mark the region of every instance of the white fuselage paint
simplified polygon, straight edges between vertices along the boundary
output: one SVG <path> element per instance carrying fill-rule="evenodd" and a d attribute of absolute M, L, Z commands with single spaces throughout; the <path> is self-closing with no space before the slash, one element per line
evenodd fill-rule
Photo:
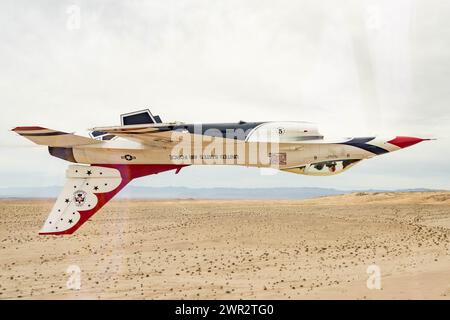
<path fill-rule="evenodd" d="M 156 164 L 211 165 L 235 165 L 283 169 L 296 167 L 317 162 L 352 159 L 367 159 L 377 155 L 364 149 L 342 143 L 350 140 L 350 138 L 335 140 L 324 140 L 313 125 L 303 125 L 299 128 L 291 124 L 270 123 L 270 125 L 258 127 L 248 135 L 246 140 L 236 140 L 217 138 L 200 135 L 192 135 L 193 141 L 182 141 L 163 148 L 149 144 L 131 141 L 121 138 L 96 144 L 74 147 L 73 152 L 76 162 L 90 164 Z M 380 147 L 390 152 L 401 149 L 388 143 L 390 138 L 375 138 L 370 144 Z"/>
<path fill-rule="evenodd" d="M 237 165 L 250 167 L 271 168 L 306 174 L 318 174 L 316 169 L 322 167 L 320 163 L 325 162 L 330 171 L 324 170 L 323 175 L 339 173 L 348 168 L 359 160 L 370 158 L 381 153 L 371 152 L 370 147 L 377 147 L 384 152 L 389 152 L 401 149 L 387 142 L 393 137 L 372 139 L 362 146 L 345 144 L 351 142 L 352 138 L 325 140 L 314 123 L 302 122 L 291 122 L 265 122 L 246 132 L 241 131 L 227 132 L 222 136 L 220 130 L 211 131 L 211 125 L 204 125 L 208 128 L 209 133 L 201 131 L 202 125 L 195 125 L 194 133 L 190 133 L 186 130 L 162 131 L 156 130 L 147 135 L 145 131 L 154 129 L 136 126 L 122 127 L 98 128 L 98 130 L 107 130 L 112 134 L 116 133 L 119 137 L 113 140 L 99 143 L 73 147 L 73 156 L 78 163 L 91 164 L 100 164 L 183 165 Z M 337 166 L 344 169 L 336 171 Z M 313 168 L 304 167 L 313 164 Z M 340 162 L 335 166 L 336 161 Z"/>

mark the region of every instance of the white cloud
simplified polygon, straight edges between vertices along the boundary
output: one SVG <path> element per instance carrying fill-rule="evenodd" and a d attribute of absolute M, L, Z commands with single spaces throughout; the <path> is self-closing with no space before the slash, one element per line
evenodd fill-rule
<path fill-rule="evenodd" d="M 36 1 L 32 2 L 2 1 L 0 8 L 0 102 L 3 114 L 0 119 L 2 160 L 0 170 L 1 186 L 32 184 L 58 184 L 65 164 L 34 148 L 16 148 L 29 143 L 6 131 L 17 125 L 41 125 L 62 130 L 83 132 L 88 127 L 117 124 L 119 114 L 148 105 L 165 119 L 189 122 L 220 122 L 244 120 L 307 120 L 319 122 L 324 133 L 339 136 L 377 134 L 400 134 L 442 138 L 439 142 L 419 145 L 408 150 L 367 161 L 341 176 L 322 179 L 283 174 L 274 178 L 260 178 L 258 172 L 250 169 L 219 168 L 213 172 L 222 178 L 206 183 L 211 169 L 191 168 L 174 179 L 148 178 L 160 183 L 169 182 L 189 186 L 192 176 L 205 177 L 197 183 L 233 185 L 239 177 L 245 177 L 248 186 L 266 184 L 348 187 L 372 185 L 376 187 L 450 187 L 449 155 L 450 93 L 448 86 L 450 75 L 449 53 L 450 49 L 450 3 L 446 1 L 347 1 L 206 1 L 78 1 L 70 2 Z M 81 22 L 79 30 L 67 30 L 67 6 L 79 5 Z"/>

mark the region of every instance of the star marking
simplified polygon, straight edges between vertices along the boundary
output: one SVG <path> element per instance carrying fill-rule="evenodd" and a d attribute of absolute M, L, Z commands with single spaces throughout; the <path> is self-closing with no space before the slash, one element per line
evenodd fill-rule
<path fill-rule="evenodd" d="M 89 176 L 92 174 L 91 170 L 88 170 L 87 172 L 87 176 L 88 174 Z"/>
<path fill-rule="evenodd" d="M 65 203 L 69 203 L 70 200 L 69 199 L 65 199 Z"/>
<path fill-rule="evenodd" d="M 98 186 L 95 186 L 94 189 L 96 191 L 99 189 Z"/>
<path fill-rule="evenodd" d="M 72 224 L 74 222 L 72 221 L 74 220 L 70 219 L 68 220 L 69 224 Z"/>

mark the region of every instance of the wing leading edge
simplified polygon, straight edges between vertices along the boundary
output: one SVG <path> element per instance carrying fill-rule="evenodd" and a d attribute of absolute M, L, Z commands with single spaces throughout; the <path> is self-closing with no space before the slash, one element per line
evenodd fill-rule
<path fill-rule="evenodd" d="M 27 139 L 39 145 L 43 145 L 53 147 L 67 147 L 83 145 L 95 144 L 102 143 L 100 141 L 85 137 L 76 135 L 74 134 L 45 128 L 36 126 L 24 126 L 20 127 L 17 127 L 11 130 Z"/>

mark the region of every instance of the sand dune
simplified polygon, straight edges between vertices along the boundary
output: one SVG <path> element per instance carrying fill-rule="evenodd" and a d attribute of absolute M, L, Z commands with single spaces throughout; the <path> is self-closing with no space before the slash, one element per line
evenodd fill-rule
<path fill-rule="evenodd" d="M 124 298 L 171 299 L 305 299 L 330 298 L 334 299 L 423 298 L 450 299 L 450 264 L 449 249 L 450 227 L 450 192 L 430 193 L 362 193 L 299 201 L 219 201 L 207 200 L 113 201 L 81 228 L 76 234 L 69 236 L 41 236 L 37 234 L 54 201 L 38 200 L 0 200 L 0 299 L 16 298 L 37 299 L 57 298 L 70 299 Z M 367 288 L 367 267 L 373 264 L 379 266 L 381 273 L 381 290 Z M 81 290 L 70 290 L 66 285 L 70 275 L 65 272 L 73 264 L 81 269 Z"/>

